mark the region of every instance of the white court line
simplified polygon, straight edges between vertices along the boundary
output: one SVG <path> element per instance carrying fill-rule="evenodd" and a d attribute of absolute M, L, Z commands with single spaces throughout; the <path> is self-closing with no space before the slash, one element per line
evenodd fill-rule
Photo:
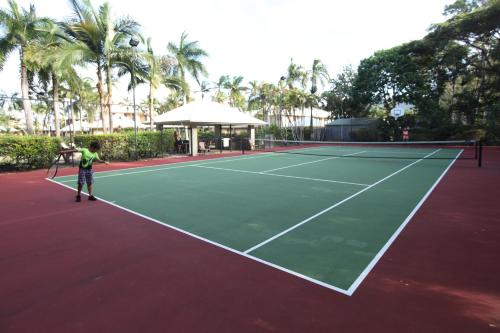
<path fill-rule="evenodd" d="M 405 170 L 408 168 L 441 150 L 442 149 L 438 149 L 422 158 L 402 168 L 378 181 L 346 198 L 310 217 L 287 229 L 264 241 L 244 251 L 247 254 L 259 248 L 280 237 L 301 226 L 305 224 L 319 216 L 333 209 L 370 189 L 384 181 Z"/>
<path fill-rule="evenodd" d="M 127 212 L 163 226 L 205 242 L 252 260 L 266 265 L 316 284 L 343 294 L 348 295 L 347 291 L 341 288 L 329 284 L 294 271 L 288 269 L 264 260 L 226 246 L 189 232 L 148 216 L 121 206 L 112 201 L 108 201 L 101 198 L 97 197 L 99 201 L 110 205 Z M 75 189 L 52 179 L 46 178 L 46 180 L 75 191 Z M 87 194 L 87 193 L 83 191 L 81 192 Z"/>
<path fill-rule="evenodd" d="M 290 178 L 296 179 L 307 180 L 322 182 L 338 183 L 351 185 L 362 186 L 370 186 L 369 184 L 365 184 L 349 182 L 332 180 L 314 178 L 294 176 L 277 174 L 270 173 L 258 172 L 243 170 L 224 168 L 204 166 L 200 165 L 197 165 L 193 167 L 219 170 L 235 172 L 255 174 L 259 175 L 270 176 Z"/>
<path fill-rule="evenodd" d="M 299 166 L 309 164 L 316 163 L 328 160 L 337 159 L 342 157 L 346 157 L 355 155 L 360 154 L 365 152 L 367 151 L 360 151 L 362 152 L 357 152 L 349 154 L 339 156 L 331 157 L 313 161 L 301 163 L 273 169 L 262 171 L 260 171 L 264 173 L 274 171 L 285 169 Z"/>
<path fill-rule="evenodd" d="M 268 153 L 264 153 L 262 154 L 257 154 L 254 156 L 235 159 L 237 158 L 228 159 L 232 157 L 226 157 L 222 160 L 218 159 L 217 161 L 211 160 L 207 162 L 195 164 L 189 164 L 177 165 L 180 163 L 194 163 L 192 162 L 182 162 L 169 164 L 168 166 L 160 168 L 143 170 L 137 171 L 118 173 L 106 175 L 101 175 L 102 173 L 106 172 L 106 173 L 110 172 L 117 171 L 117 170 L 104 171 L 95 173 L 94 179 L 98 179 L 118 176 L 134 174 L 145 173 L 159 171 L 174 169 L 204 165 L 211 164 L 228 162 L 244 160 L 256 158 L 273 156 L 278 154 Z M 66 180 L 59 180 L 60 183 L 74 182 L 76 175 L 62 177 L 73 177 L 72 179 Z M 142 168 L 150 168 L 148 167 L 139 167 L 135 168 L 121 169 L 123 170 L 128 170 Z M 97 176 L 98 173 L 100 176 Z"/>
<path fill-rule="evenodd" d="M 410 221 L 426 200 L 432 192 L 448 171 L 456 161 L 459 156 L 463 153 L 463 148 L 456 156 L 449 165 L 443 172 L 433 185 L 419 202 L 408 216 L 380 250 L 371 261 L 349 288 L 348 291 L 349 295 L 352 295 L 363 281 L 368 275 L 373 268 L 385 253 L 402 231 Z"/>
<path fill-rule="evenodd" d="M 386 152 L 395 153 L 406 154 L 411 155 L 415 155 L 415 152 L 421 153 L 421 156 L 415 158 L 415 159 L 419 158 L 423 155 L 431 150 L 430 148 L 422 147 L 417 147 L 401 148 L 393 147 L 389 146 L 384 148 L 375 146 L 372 148 L 383 148 L 379 150 L 371 150 L 372 147 L 362 146 L 360 144 L 359 148 L 365 149 L 369 148 L 371 149 L 365 152 L 374 153 L 388 153 Z M 328 149 L 331 147 L 325 146 L 320 147 L 308 148 L 303 149 L 285 150 L 283 152 L 292 151 L 292 152 L 299 151 L 304 151 L 306 152 L 310 150 L 318 150 L 338 151 L 340 152 L 355 151 L 356 146 L 351 147 L 347 149 L 337 150 L 339 149 Z M 385 158 L 382 155 L 381 158 Z"/>

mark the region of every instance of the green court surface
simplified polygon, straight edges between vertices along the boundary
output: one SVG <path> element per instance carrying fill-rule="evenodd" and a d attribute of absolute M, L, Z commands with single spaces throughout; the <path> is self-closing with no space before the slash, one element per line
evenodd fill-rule
<path fill-rule="evenodd" d="M 95 173 L 95 193 L 102 200 L 239 254 L 348 295 L 352 294 L 377 262 L 461 152 L 459 149 L 425 149 L 413 150 L 414 159 L 357 158 L 369 153 L 366 148 L 339 148 L 340 153 L 354 157 L 331 157 L 295 154 L 264 153 L 232 157 Z M 76 175 L 54 178 L 57 183 L 76 188 Z M 391 154 L 408 154 L 407 151 L 392 151 Z M 443 157 L 443 159 L 428 159 L 424 157 Z"/>

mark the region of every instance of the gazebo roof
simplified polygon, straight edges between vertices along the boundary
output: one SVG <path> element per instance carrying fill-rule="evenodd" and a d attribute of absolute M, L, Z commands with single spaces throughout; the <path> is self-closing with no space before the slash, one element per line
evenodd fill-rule
<path fill-rule="evenodd" d="M 266 125 L 267 123 L 240 111 L 236 108 L 215 102 L 195 101 L 182 106 L 154 118 L 154 122 L 157 124 L 194 126 L 213 125 Z"/>

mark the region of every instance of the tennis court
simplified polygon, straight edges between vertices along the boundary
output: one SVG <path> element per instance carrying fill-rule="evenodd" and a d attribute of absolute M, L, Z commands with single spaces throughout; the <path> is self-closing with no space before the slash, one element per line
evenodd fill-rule
<path fill-rule="evenodd" d="M 332 145 L 318 144 L 280 147 L 272 152 L 263 152 L 232 157 L 95 173 L 97 197 L 108 203 L 241 255 L 347 295 L 351 296 L 457 158 L 473 158 L 474 150 L 456 145 L 435 145 L 407 147 L 396 145 L 390 146 Z M 75 188 L 77 176 L 66 176 L 53 179 L 59 184 Z"/>

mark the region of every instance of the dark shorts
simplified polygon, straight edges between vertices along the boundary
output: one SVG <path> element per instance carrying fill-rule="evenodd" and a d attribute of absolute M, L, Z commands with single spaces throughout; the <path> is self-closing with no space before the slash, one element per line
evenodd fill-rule
<path fill-rule="evenodd" d="M 94 180 L 93 179 L 93 173 L 92 169 L 86 169 L 80 168 L 79 170 L 78 179 L 78 183 L 79 185 L 88 184 L 88 185 L 93 184 Z"/>

